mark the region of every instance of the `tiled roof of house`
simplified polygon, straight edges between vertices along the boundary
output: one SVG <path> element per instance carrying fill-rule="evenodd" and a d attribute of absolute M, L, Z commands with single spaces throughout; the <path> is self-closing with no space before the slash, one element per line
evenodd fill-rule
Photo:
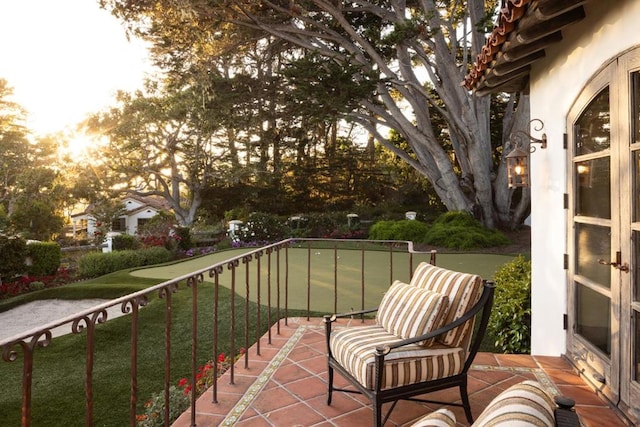
<path fill-rule="evenodd" d="M 150 207 L 155 209 L 159 211 L 166 211 L 171 209 L 171 205 L 170 205 L 165 198 L 158 196 L 140 196 L 136 194 L 128 194 L 124 199 L 130 198 L 135 200 L 139 202 L 143 205 L 135 211 L 142 209 Z"/>
<path fill-rule="evenodd" d="M 583 5 L 590 0 L 504 0 L 496 24 L 471 69 L 462 84 L 469 90 L 473 90 L 479 95 L 497 92 L 516 92 L 526 88 L 532 63 L 544 57 L 546 47 L 562 40 L 562 29 L 585 18 L 586 14 Z"/>

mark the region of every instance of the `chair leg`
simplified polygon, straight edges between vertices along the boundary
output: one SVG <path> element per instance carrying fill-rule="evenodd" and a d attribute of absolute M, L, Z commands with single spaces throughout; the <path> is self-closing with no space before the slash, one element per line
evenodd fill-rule
<path fill-rule="evenodd" d="M 382 427 L 382 404 L 379 400 L 374 397 L 373 402 L 372 400 L 373 412 L 373 426 L 376 427 Z"/>
<path fill-rule="evenodd" d="M 463 407 L 467 420 L 471 425 L 473 422 L 473 416 L 472 416 L 470 403 L 468 395 L 467 384 L 466 377 L 460 385 L 460 391 Z"/>
<path fill-rule="evenodd" d="M 332 401 L 333 385 L 334 371 L 333 369 L 330 365 L 328 368 L 328 390 L 327 401 L 327 405 L 331 405 Z"/>

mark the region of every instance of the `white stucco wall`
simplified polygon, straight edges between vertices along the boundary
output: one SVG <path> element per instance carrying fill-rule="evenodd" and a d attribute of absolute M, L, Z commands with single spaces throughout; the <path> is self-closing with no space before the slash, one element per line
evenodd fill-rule
<path fill-rule="evenodd" d="M 547 50 L 547 57 L 534 66 L 531 76 L 531 118 L 542 119 L 549 143 L 546 150 L 537 150 L 531 157 L 532 205 L 531 211 L 532 239 L 532 354 L 558 356 L 566 351 L 566 333 L 563 329 L 563 316 L 567 311 L 566 295 L 567 283 L 566 272 L 563 268 L 563 256 L 567 250 L 566 214 L 563 204 L 563 195 L 566 191 L 567 154 L 563 147 L 563 134 L 567 132 L 566 119 L 568 112 L 578 95 L 585 85 L 603 65 L 623 51 L 640 44 L 640 33 L 638 29 L 640 14 L 640 1 L 628 0 L 612 1 L 593 1 L 586 4 L 587 19 L 562 31 L 564 38 L 561 43 Z M 539 136 L 539 132 L 532 131 L 533 136 Z"/>
<path fill-rule="evenodd" d="M 150 208 L 149 209 L 145 209 L 132 215 L 127 216 L 127 234 L 135 235 L 138 230 L 138 219 L 149 219 L 153 217 L 159 213 L 155 210 Z"/>

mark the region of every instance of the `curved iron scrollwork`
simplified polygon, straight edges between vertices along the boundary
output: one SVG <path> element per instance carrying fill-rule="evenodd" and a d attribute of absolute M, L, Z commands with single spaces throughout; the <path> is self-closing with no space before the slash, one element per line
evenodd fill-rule
<path fill-rule="evenodd" d="M 200 284 L 204 282 L 204 275 L 202 274 L 198 274 L 187 278 L 186 283 L 187 287 L 191 287 Z"/>
<path fill-rule="evenodd" d="M 86 329 L 90 328 L 93 329 L 97 323 L 98 324 L 105 323 L 108 318 L 108 314 L 106 309 L 105 309 L 95 312 L 90 316 L 84 316 L 74 320 L 71 327 L 72 333 L 77 334 L 82 333 Z M 84 321 L 84 324 L 80 323 Z"/>
<path fill-rule="evenodd" d="M 13 348 L 18 344 L 22 349 L 23 355 L 27 358 L 31 358 L 34 350 L 37 346 L 43 348 L 48 346 L 51 342 L 52 338 L 52 334 L 50 330 L 43 330 L 33 335 L 31 341 L 16 341 L 7 343 L 2 345 L 2 359 L 7 362 L 12 362 L 18 359 L 18 351 Z"/>
<path fill-rule="evenodd" d="M 235 259 L 230 261 L 227 263 L 227 268 L 230 270 L 232 270 L 238 267 L 240 263 L 240 261 L 239 259 Z"/>
<path fill-rule="evenodd" d="M 541 138 L 536 138 L 526 131 L 518 130 L 512 133 L 509 139 L 515 148 L 523 148 L 527 146 L 530 153 L 536 152 L 536 147 L 530 144 L 541 144 L 540 149 L 546 149 L 547 145 L 547 138 L 546 133 L 542 133 Z M 539 119 L 532 119 L 529 123 L 529 128 L 534 130 L 536 132 L 541 132 L 544 128 L 544 123 Z"/>
<path fill-rule="evenodd" d="M 122 313 L 127 314 L 131 313 L 135 308 L 143 307 L 148 304 L 148 299 L 147 295 L 139 295 L 125 301 L 121 305 L 121 309 Z"/>
<path fill-rule="evenodd" d="M 170 283 L 165 286 L 159 289 L 159 298 L 165 298 L 177 292 L 178 288 L 178 284 L 176 283 Z"/>
<path fill-rule="evenodd" d="M 223 273 L 224 269 L 223 266 L 219 265 L 214 267 L 209 270 L 209 277 L 213 278 L 212 277 L 216 276 L 216 277 Z"/>

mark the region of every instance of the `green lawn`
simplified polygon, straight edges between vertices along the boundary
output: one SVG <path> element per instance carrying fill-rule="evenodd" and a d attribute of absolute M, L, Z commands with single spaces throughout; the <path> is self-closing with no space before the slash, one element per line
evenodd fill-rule
<path fill-rule="evenodd" d="M 55 338 L 48 348 L 37 350 L 34 370 L 32 424 L 36 426 L 84 425 L 84 402 L 85 342 L 83 333 Z M 97 326 L 94 378 L 95 413 L 94 426 L 125 426 L 128 420 L 130 324 L 128 317 L 121 317 Z M 164 266 L 119 272 L 83 282 L 24 295 L 1 303 L 0 311 L 31 300 L 46 298 L 79 299 L 84 298 L 114 298 L 191 272 L 228 259 L 247 249 L 223 252 Z M 165 300 L 155 298 L 141 311 L 139 357 L 139 409 L 152 393 L 162 390 L 164 349 L 163 338 Z M 173 298 L 172 383 L 188 374 L 190 366 L 191 308 L 191 293 L 182 283 Z M 331 249 L 311 249 L 311 264 L 314 275 L 311 285 L 312 316 L 332 311 L 334 279 L 333 272 L 334 255 Z M 21 387 L 21 355 L 15 363 L 0 363 L 0 426 L 20 425 Z M 341 250 L 338 254 L 339 311 L 360 305 L 361 251 Z M 306 313 L 298 310 L 306 308 L 307 266 L 308 249 L 291 247 L 288 251 L 289 263 L 289 316 L 300 316 Z M 499 266 L 511 260 L 512 256 L 467 254 L 439 254 L 437 264 L 444 267 L 476 273 L 490 279 Z M 389 283 L 389 251 L 367 251 L 366 256 L 367 306 L 375 306 Z M 213 287 L 208 276 L 207 281 L 199 286 L 199 339 L 198 359 L 200 365 L 211 359 L 212 310 L 203 309 L 212 305 Z M 220 351 L 228 352 L 230 306 L 220 303 L 219 317 L 223 322 L 220 327 Z M 409 280 L 408 256 L 399 252 L 393 254 L 394 278 Z M 244 311 L 244 269 L 242 264 L 236 276 L 236 315 L 242 318 Z M 230 271 L 225 271 L 221 277 L 221 301 L 230 301 Z M 243 346 L 244 326 L 240 324 L 236 327 L 237 347 Z M 251 317 L 255 316 L 256 289 L 249 293 Z M 275 279 L 276 271 L 272 268 L 272 302 L 277 300 Z M 261 303 L 265 304 L 267 280 L 263 275 Z M 414 268 L 421 260 L 429 258 L 414 256 Z M 279 295 L 284 304 L 284 288 Z M 250 330 L 250 337 L 256 337 L 256 331 Z M 266 320 L 266 308 L 261 317 Z"/>

